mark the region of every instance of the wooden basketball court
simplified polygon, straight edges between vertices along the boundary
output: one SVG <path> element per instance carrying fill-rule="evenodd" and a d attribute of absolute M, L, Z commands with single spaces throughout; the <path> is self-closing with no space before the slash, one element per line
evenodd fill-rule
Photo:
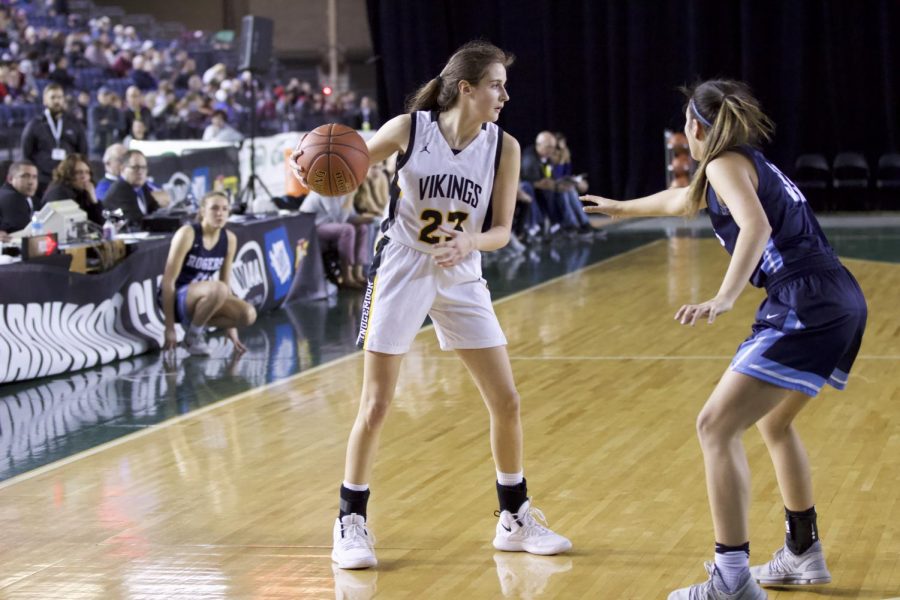
<path fill-rule="evenodd" d="M 681 327 L 671 318 L 679 304 L 707 299 L 719 286 L 728 258 L 713 239 L 675 238 L 657 242 L 497 302 L 523 401 L 527 478 L 536 506 L 544 510 L 552 527 L 573 539 L 574 551 L 558 558 L 500 553 L 491 548 L 496 504 L 486 410 L 459 360 L 438 350 L 433 331 L 424 329 L 405 362 L 396 400 L 382 438 L 369 509 L 380 563 L 373 571 L 334 573 L 329 556 L 347 433 L 356 415 L 363 356 L 358 353 L 271 386 L 249 392 L 0 484 L 0 598 L 108 599 L 113 598 L 431 598 L 663 598 L 673 589 L 705 579 L 702 562 L 711 558 L 714 547 L 694 418 L 748 328 L 762 293 L 749 288 L 733 311 L 709 326 Z M 769 598 L 886 598 L 900 596 L 900 354 L 898 350 L 900 265 L 847 259 L 868 297 L 870 324 L 847 392 L 825 391 L 800 418 L 799 427 L 811 454 L 822 535 L 834 583 L 798 591 L 770 588 Z M 783 512 L 773 471 L 759 435 L 753 430 L 744 438 L 753 473 L 752 562 L 764 561 L 783 541 Z"/>

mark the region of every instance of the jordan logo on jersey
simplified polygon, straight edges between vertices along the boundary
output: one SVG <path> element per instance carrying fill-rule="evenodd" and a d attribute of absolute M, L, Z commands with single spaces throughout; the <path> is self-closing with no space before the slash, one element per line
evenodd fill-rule
<path fill-rule="evenodd" d="M 452 174 L 444 174 L 440 175 L 430 175 L 419 179 L 418 185 L 420 201 L 436 198 L 453 199 L 458 200 L 473 207 L 477 208 L 482 191 L 482 187 L 470 179 Z"/>

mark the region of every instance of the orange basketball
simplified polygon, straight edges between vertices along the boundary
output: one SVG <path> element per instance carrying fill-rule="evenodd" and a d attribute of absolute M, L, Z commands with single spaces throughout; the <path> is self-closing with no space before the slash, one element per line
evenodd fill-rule
<path fill-rule="evenodd" d="M 354 192 L 365 179 L 369 165 L 369 155 L 365 142 L 359 134 L 351 128 L 340 124 L 324 124 L 305 134 L 298 144 L 295 154 L 296 165 L 304 172 L 308 188 L 324 196 L 338 196 Z"/>

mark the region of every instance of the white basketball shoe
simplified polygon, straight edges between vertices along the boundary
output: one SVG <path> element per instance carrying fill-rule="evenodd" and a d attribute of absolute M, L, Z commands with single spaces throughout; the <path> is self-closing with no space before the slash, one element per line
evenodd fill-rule
<path fill-rule="evenodd" d="M 335 520 L 333 531 L 333 544 L 332 559 L 341 569 L 363 569 L 375 566 L 377 562 L 374 551 L 375 538 L 367 528 L 365 518 L 360 515 L 354 513 Z"/>
<path fill-rule="evenodd" d="M 709 561 L 704 564 L 709 576 L 708 581 L 674 591 L 668 596 L 668 600 L 763 600 L 767 599 L 767 594 L 757 583 L 752 576 L 747 577 L 746 582 L 736 590 L 728 591 L 720 573 L 714 562 Z"/>
<path fill-rule="evenodd" d="M 493 545 L 496 549 L 504 551 L 525 552 L 541 555 L 552 555 L 571 550 L 572 544 L 568 539 L 554 532 L 548 528 L 546 518 L 540 510 L 532 506 L 530 499 L 525 501 L 515 514 L 505 510 L 500 512 Z"/>
<path fill-rule="evenodd" d="M 831 576 L 826 564 L 821 543 L 817 541 L 801 555 L 794 554 L 791 550 L 784 546 L 774 553 L 772 560 L 765 564 L 751 567 L 751 576 L 763 585 L 806 585 L 825 584 L 831 582 Z"/>

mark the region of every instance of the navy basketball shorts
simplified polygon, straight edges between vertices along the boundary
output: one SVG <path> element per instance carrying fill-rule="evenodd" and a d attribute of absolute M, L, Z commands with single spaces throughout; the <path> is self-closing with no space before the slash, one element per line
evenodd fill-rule
<path fill-rule="evenodd" d="M 369 283 L 364 296 L 360 328 L 357 345 L 366 350 L 390 354 L 405 354 L 428 315 L 432 319 L 441 350 L 488 348 L 505 345 L 507 341 L 494 311 L 486 282 L 481 276 L 481 253 L 473 252 L 459 265 L 447 268 L 436 266 L 432 254 L 424 253 L 383 237 L 379 242 L 369 275 Z"/>
<path fill-rule="evenodd" d="M 758 310 L 751 334 L 740 346 L 730 365 L 732 370 L 770 383 L 777 386 L 815 396 L 826 382 L 838 389 L 844 389 L 851 369 L 860 347 L 867 319 L 866 302 L 859 285 L 847 269 L 839 268 L 819 271 L 788 280 L 771 289 Z"/>
<path fill-rule="evenodd" d="M 187 294 L 190 283 L 176 288 L 175 292 L 174 315 L 175 322 L 187 325 L 190 324 L 190 316 L 187 309 Z M 158 288 L 157 301 L 159 308 L 165 313 L 162 300 L 162 289 Z"/>

